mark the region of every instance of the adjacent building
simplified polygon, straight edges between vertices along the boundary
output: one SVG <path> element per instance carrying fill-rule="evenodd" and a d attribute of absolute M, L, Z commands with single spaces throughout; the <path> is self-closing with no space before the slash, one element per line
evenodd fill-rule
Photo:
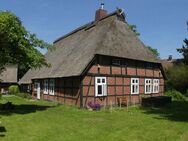
<path fill-rule="evenodd" d="M 1 72 L 0 77 L 0 93 L 8 93 L 8 87 L 14 84 L 17 84 L 17 78 L 18 70 L 18 66 L 16 65 L 6 65 L 4 70 Z"/>

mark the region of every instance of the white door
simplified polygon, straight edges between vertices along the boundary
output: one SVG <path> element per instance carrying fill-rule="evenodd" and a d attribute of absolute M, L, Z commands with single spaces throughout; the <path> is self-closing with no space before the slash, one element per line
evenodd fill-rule
<path fill-rule="evenodd" d="M 36 83 L 37 95 L 37 99 L 40 99 L 40 83 Z"/>

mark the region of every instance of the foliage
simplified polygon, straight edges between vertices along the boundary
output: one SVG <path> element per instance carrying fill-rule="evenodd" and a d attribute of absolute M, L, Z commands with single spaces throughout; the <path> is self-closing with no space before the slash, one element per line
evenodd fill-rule
<path fill-rule="evenodd" d="M 177 51 L 182 54 L 184 58 L 184 62 L 188 65 L 188 39 L 185 39 L 183 40 L 184 44 L 182 47 L 183 48 L 178 48 Z M 188 23 L 187 21 L 187 25 L 188 27 Z"/>
<path fill-rule="evenodd" d="M 0 100 L 2 97 L 2 93 L 0 93 Z"/>
<path fill-rule="evenodd" d="M 16 93 L 15 95 L 20 97 L 28 99 L 32 99 L 32 98 L 31 94 L 27 93 Z"/>
<path fill-rule="evenodd" d="M 188 88 L 186 91 L 186 95 L 188 98 Z"/>
<path fill-rule="evenodd" d="M 184 94 L 185 94 L 187 89 L 188 89 L 188 66 L 184 64 L 180 64 L 173 66 L 174 67 L 168 69 L 166 73 L 167 75 L 168 80 L 165 83 L 165 88 L 168 90 L 175 89 L 179 91 Z"/>
<path fill-rule="evenodd" d="M 9 86 L 8 90 L 10 94 L 16 94 L 20 92 L 18 85 L 12 85 L 10 86 Z"/>
<path fill-rule="evenodd" d="M 137 35 L 135 36 L 140 36 L 140 34 L 137 30 L 137 26 L 136 25 L 128 24 L 129 28 Z"/>
<path fill-rule="evenodd" d="M 157 49 L 155 49 L 149 46 L 145 46 L 158 58 L 160 57 L 160 54 Z"/>
<path fill-rule="evenodd" d="M 37 49 L 37 47 L 50 49 L 49 48 L 52 46 L 42 40 L 38 39 L 35 34 L 31 33 L 25 29 L 25 28 L 22 24 L 21 20 L 15 15 L 12 13 L 8 11 L 0 11 L 0 69 L 1 69 L 7 64 L 17 64 L 22 68 L 28 68 L 26 69 L 32 68 L 36 68 L 40 67 L 44 65 L 46 66 L 50 65 L 46 62 L 44 55 L 40 53 Z"/>
<path fill-rule="evenodd" d="M 135 36 L 140 36 L 140 34 L 137 30 L 137 26 L 136 25 L 128 24 L 129 28 L 137 35 Z M 160 54 L 157 49 L 155 49 L 149 46 L 146 46 L 155 56 L 159 58 Z"/>
<path fill-rule="evenodd" d="M 95 103 L 89 102 L 88 104 L 88 108 L 92 109 L 93 110 L 100 110 L 101 109 L 101 105 L 99 103 Z"/>
<path fill-rule="evenodd" d="M 187 102 L 178 101 L 178 102 L 173 101 L 168 107 L 164 108 L 147 108 L 141 109 L 137 107 L 132 107 L 130 106 L 128 112 L 126 108 L 122 108 L 117 110 L 115 108 L 112 112 L 108 112 L 105 110 L 101 110 L 97 112 L 91 112 L 87 110 L 75 108 L 71 106 L 63 106 L 65 105 L 55 106 L 53 102 L 41 101 L 42 100 L 32 101 L 15 96 L 9 97 L 3 97 L 5 101 L 11 101 L 14 105 L 14 109 L 9 112 L 3 113 L 0 109 L 1 121 L 6 124 L 2 124 L 6 128 L 7 132 L 4 133 L 5 137 L 0 137 L 2 140 L 9 141 L 59 141 L 63 140 L 74 141 L 87 141 L 92 140 L 103 141 L 107 140 L 108 141 L 177 141 L 187 141 L 188 137 L 188 106 Z"/>
<path fill-rule="evenodd" d="M 186 99 L 186 97 L 180 92 L 176 90 L 169 90 L 165 92 L 164 95 L 172 97 L 173 100 L 180 100 L 185 101 Z"/>

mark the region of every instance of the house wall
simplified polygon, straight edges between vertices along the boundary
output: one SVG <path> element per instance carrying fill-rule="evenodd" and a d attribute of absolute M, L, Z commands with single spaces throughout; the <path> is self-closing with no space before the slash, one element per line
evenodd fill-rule
<path fill-rule="evenodd" d="M 120 97 L 126 97 L 127 100 L 129 104 L 136 104 L 141 102 L 141 97 L 145 96 L 143 97 L 158 96 L 163 95 L 164 87 L 164 79 L 160 70 L 158 64 L 154 64 L 142 62 L 123 59 L 121 59 L 121 65 L 112 65 L 113 57 L 102 56 L 98 56 L 96 60 L 88 70 L 82 81 L 83 89 L 82 93 L 83 97 L 83 107 L 84 107 L 90 102 L 95 103 L 99 103 L 102 105 L 117 105 L 117 98 Z M 100 97 L 96 97 L 95 94 L 95 77 L 97 76 L 105 76 L 107 80 L 107 96 Z M 152 79 L 159 79 L 160 83 L 159 93 L 157 93 L 145 94 L 145 78 Z M 132 95 L 131 92 L 131 78 L 139 78 L 139 94 Z"/>
<path fill-rule="evenodd" d="M 52 101 L 56 101 L 56 102 L 64 104 L 75 105 L 80 106 L 80 78 L 78 77 L 70 77 L 68 78 L 54 78 L 55 84 L 54 95 L 51 95 L 48 90 L 48 94 L 44 94 L 44 79 L 39 79 L 33 80 L 33 85 L 35 82 L 39 82 L 41 87 L 41 99 L 46 100 Z M 33 89 L 33 95 L 36 99 L 37 97 L 37 91 Z M 48 79 L 49 81 L 51 80 L 49 79 Z"/>
<path fill-rule="evenodd" d="M 55 83 L 55 91 L 54 95 L 44 94 L 44 79 L 39 79 L 33 80 L 33 84 L 35 82 L 39 82 L 41 87 L 41 99 L 53 101 L 56 101 L 60 103 L 66 104 L 75 105 L 79 107 L 86 107 L 89 102 L 98 103 L 104 106 L 107 105 L 118 105 L 117 101 L 118 97 L 126 97 L 129 104 L 137 104 L 141 102 L 141 98 L 144 97 L 158 96 L 163 95 L 164 87 L 164 80 L 159 64 L 155 64 L 138 61 L 133 61 L 133 60 L 97 55 L 91 64 L 84 72 L 80 77 L 55 78 L 54 77 Z M 100 77 L 98 76 L 106 77 L 107 85 L 107 96 L 97 97 L 95 95 L 95 77 Z M 160 79 L 160 84 L 159 93 L 145 94 L 145 78 L 152 79 Z M 139 78 L 139 94 L 131 95 L 131 78 Z M 121 59 L 121 65 L 115 65 L 112 63 L 114 59 Z M 36 93 L 33 89 L 33 97 L 37 97 Z M 50 81 L 50 79 L 47 80 Z"/>

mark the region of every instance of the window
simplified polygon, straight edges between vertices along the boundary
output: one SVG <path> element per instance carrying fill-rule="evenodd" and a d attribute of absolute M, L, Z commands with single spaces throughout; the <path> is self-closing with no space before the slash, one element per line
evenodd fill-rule
<path fill-rule="evenodd" d="M 49 93 L 50 95 L 54 95 L 55 82 L 54 79 L 50 79 L 49 84 Z"/>
<path fill-rule="evenodd" d="M 153 64 L 148 62 L 147 64 L 146 62 L 146 68 L 153 68 Z"/>
<path fill-rule="evenodd" d="M 145 94 L 151 94 L 152 90 L 152 79 L 145 79 Z"/>
<path fill-rule="evenodd" d="M 43 92 L 44 94 L 48 94 L 48 79 L 45 79 L 44 81 L 44 85 Z"/>
<path fill-rule="evenodd" d="M 153 93 L 159 93 L 159 79 L 153 79 Z"/>
<path fill-rule="evenodd" d="M 137 78 L 131 78 L 131 94 L 139 94 L 139 79 Z"/>
<path fill-rule="evenodd" d="M 95 80 L 95 96 L 106 96 L 107 94 L 107 90 L 106 77 L 96 77 Z"/>
<path fill-rule="evenodd" d="M 34 91 L 37 91 L 38 86 L 38 82 L 36 81 L 34 81 Z"/>
<path fill-rule="evenodd" d="M 112 59 L 112 65 L 121 66 L 121 60 L 119 59 Z"/>

